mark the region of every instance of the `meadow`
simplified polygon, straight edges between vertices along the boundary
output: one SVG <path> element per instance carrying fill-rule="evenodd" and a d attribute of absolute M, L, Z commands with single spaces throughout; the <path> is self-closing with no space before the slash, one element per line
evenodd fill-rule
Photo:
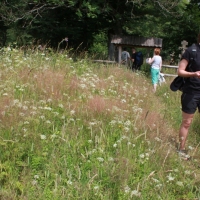
<path fill-rule="evenodd" d="M 197 112 L 190 131 L 187 146 L 189 154 L 193 156 L 192 160 L 186 161 L 179 158 L 176 152 L 178 141 L 178 131 L 181 120 L 180 98 L 181 92 L 173 92 L 168 88 L 172 78 L 166 77 L 166 83 L 159 86 L 157 92 L 153 94 L 150 77 L 145 73 L 141 71 L 135 73 L 117 64 L 94 63 L 85 52 L 77 57 L 70 51 L 65 51 L 61 53 L 56 53 L 52 51 L 42 52 L 29 50 L 25 52 L 19 49 L 3 48 L 0 52 L 1 63 L 0 68 L 0 200 L 92 200 L 174 200 L 191 200 L 200 199 L 200 149 L 199 145 L 200 139 L 199 134 L 200 120 Z"/>

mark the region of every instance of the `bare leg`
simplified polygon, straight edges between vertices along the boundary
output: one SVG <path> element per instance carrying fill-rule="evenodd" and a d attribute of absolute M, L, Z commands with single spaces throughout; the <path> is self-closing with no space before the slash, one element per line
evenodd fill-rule
<path fill-rule="evenodd" d="M 180 145 L 179 150 L 183 150 L 185 149 L 185 145 L 188 134 L 189 128 L 192 122 L 192 121 L 194 114 L 188 114 L 184 112 L 182 112 L 182 122 L 179 132 L 179 139 Z"/>
<path fill-rule="evenodd" d="M 153 87 L 153 92 L 155 93 L 156 92 L 157 84 L 154 84 Z"/>

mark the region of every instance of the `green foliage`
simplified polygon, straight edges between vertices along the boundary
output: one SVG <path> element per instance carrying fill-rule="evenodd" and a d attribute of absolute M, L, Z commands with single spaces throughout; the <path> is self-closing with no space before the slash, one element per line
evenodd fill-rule
<path fill-rule="evenodd" d="M 102 59 L 107 59 L 107 41 L 108 39 L 105 33 L 101 32 L 103 33 L 101 33 L 94 35 L 93 44 L 89 49 L 89 52 L 92 58 L 93 57 L 99 59 L 99 58 Z"/>

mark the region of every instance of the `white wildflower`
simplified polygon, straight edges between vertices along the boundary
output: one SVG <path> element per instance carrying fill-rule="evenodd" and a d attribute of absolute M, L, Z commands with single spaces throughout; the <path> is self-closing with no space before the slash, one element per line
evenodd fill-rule
<path fill-rule="evenodd" d="M 109 156 L 108 161 L 109 161 L 113 162 L 114 160 L 114 158 L 110 157 Z"/>
<path fill-rule="evenodd" d="M 39 175 L 34 175 L 34 179 L 39 179 Z"/>
<path fill-rule="evenodd" d="M 126 101 L 127 100 L 123 99 L 122 98 L 121 103 L 126 103 Z"/>
<path fill-rule="evenodd" d="M 116 142 L 114 145 L 113 143 L 113 147 L 116 148 L 117 146 Z"/>
<path fill-rule="evenodd" d="M 99 157 L 96 159 L 100 162 L 103 162 L 105 160 L 101 157 Z"/>
<path fill-rule="evenodd" d="M 44 140 L 46 139 L 46 135 L 40 135 L 41 139 Z"/>
<path fill-rule="evenodd" d="M 72 181 L 68 180 L 67 183 L 68 185 L 72 185 Z"/>
<path fill-rule="evenodd" d="M 138 196 L 138 198 L 141 194 L 139 191 L 135 190 L 134 189 L 131 193 L 131 197 L 134 196 Z"/>
<path fill-rule="evenodd" d="M 144 158 L 146 156 L 144 154 L 140 154 L 139 156 L 140 158 Z"/>
<path fill-rule="evenodd" d="M 160 138 L 156 137 L 155 136 L 155 140 L 159 142 L 162 141 Z"/>
<path fill-rule="evenodd" d="M 99 188 L 99 186 L 94 186 L 94 190 L 98 190 Z"/>
<path fill-rule="evenodd" d="M 129 193 L 130 191 L 130 187 L 129 186 L 125 186 L 124 191 L 126 192 L 124 193 Z"/>
<path fill-rule="evenodd" d="M 183 182 L 179 181 L 178 182 L 177 180 L 176 185 L 183 187 L 184 186 Z"/>
<path fill-rule="evenodd" d="M 75 114 L 75 112 L 76 111 L 72 110 L 70 112 L 71 115 Z"/>
<path fill-rule="evenodd" d="M 186 175 L 190 175 L 192 173 L 188 170 L 186 170 L 185 173 Z"/>
<path fill-rule="evenodd" d="M 189 146 L 188 145 L 188 149 L 193 150 L 194 148 L 195 147 Z"/>
<path fill-rule="evenodd" d="M 176 178 L 172 176 L 171 173 L 167 176 L 168 180 L 168 181 L 172 181 Z"/>

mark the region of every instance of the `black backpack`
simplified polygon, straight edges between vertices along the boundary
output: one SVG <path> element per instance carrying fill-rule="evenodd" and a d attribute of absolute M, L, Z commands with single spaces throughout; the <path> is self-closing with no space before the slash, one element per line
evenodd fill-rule
<path fill-rule="evenodd" d="M 136 52 L 135 57 L 135 64 L 139 66 L 141 66 L 143 63 L 143 54 L 140 52 Z"/>
<path fill-rule="evenodd" d="M 178 76 L 171 82 L 170 87 L 170 89 L 175 92 L 175 91 L 179 90 L 182 91 L 185 83 L 185 79 L 187 78 Z M 192 53 L 189 55 L 193 55 L 190 58 L 190 60 L 188 66 L 186 67 L 186 71 L 193 71 L 190 68 L 192 65 L 195 58 L 196 58 L 197 50 L 196 44 L 192 44 L 191 49 Z"/>

